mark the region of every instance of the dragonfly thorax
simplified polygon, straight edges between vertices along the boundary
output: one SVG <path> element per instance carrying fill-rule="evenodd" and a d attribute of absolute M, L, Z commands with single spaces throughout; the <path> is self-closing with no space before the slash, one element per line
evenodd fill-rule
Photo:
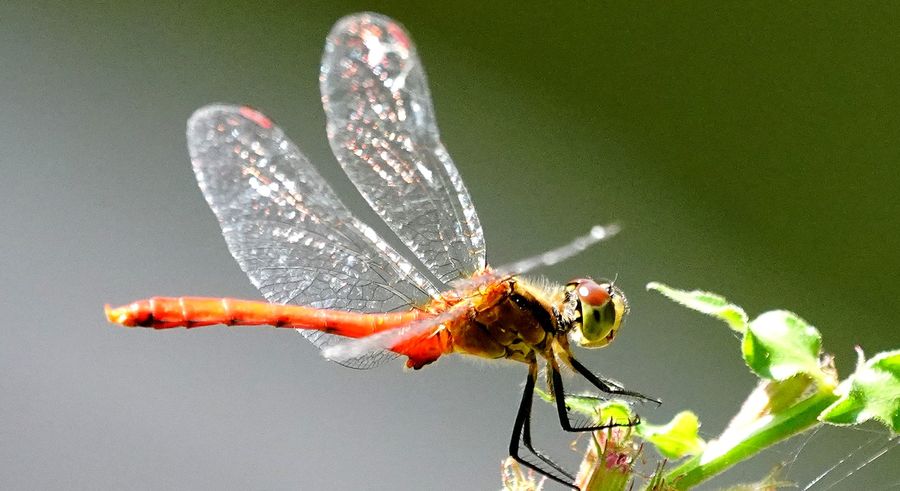
<path fill-rule="evenodd" d="M 534 360 L 537 354 L 545 355 L 550 352 L 552 338 L 562 335 L 559 312 L 553 294 L 520 278 L 512 277 L 499 282 L 483 286 L 472 300 L 472 307 L 467 318 L 449 327 L 453 341 L 453 351 L 490 359 L 507 359 L 529 363 Z"/>

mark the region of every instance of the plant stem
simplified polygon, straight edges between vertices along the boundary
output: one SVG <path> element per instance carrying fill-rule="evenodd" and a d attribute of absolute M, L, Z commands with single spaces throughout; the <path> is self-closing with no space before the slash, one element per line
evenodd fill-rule
<path fill-rule="evenodd" d="M 683 490 L 703 482 L 724 470 L 774 444 L 803 432 L 819 423 L 818 418 L 822 411 L 839 398 L 829 390 L 820 391 L 799 403 L 784 409 L 777 414 L 764 416 L 749 425 L 741 431 L 729 432 L 726 440 L 711 441 L 703 452 L 664 474 L 664 481 L 674 489 Z"/>

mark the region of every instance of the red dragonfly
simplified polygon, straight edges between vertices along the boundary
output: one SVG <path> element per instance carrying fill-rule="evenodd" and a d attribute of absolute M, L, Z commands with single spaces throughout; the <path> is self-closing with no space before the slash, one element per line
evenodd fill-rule
<path fill-rule="evenodd" d="M 554 250 L 495 270 L 486 265 L 483 233 L 470 196 L 439 137 L 425 73 L 408 34 L 399 23 L 378 14 L 364 13 L 342 18 L 328 35 L 319 82 L 327 121 L 327 134 L 333 153 L 358 190 L 418 262 L 425 267 L 422 271 L 351 213 L 294 143 L 267 117 L 250 107 L 215 104 L 200 109 L 188 120 L 187 136 L 192 165 L 204 196 L 217 217 L 231 253 L 268 302 L 224 298 L 156 297 L 105 310 L 111 323 L 160 329 L 216 325 L 266 325 L 297 330 L 329 359 L 352 368 L 367 369 L 404 355 L 408 367 L 418 369 L 449 353 L 519 361 L 529 368 L 508 451 L 517 461 L 571 487 L 575 476 L 533 448 L 530 431 L 530 413 L 540 360 L 547 366 L 548 382 L 563 430 L 592 431 L 610 426 L 572 423 L 565 405 L 560 365 L 567 365 L 606 394 L 652 400 L 595 375 L 573 357 L 571 343 L 588 348 L 604 347 L 613 340 L 627 311 L 626 297 L 611 282 L 576 279 L 563 286 L 527 280 L 519 275 L 534 268 L 559 262 L 616 233 L 615 227 L 594 226 L 590 233 Z"/>

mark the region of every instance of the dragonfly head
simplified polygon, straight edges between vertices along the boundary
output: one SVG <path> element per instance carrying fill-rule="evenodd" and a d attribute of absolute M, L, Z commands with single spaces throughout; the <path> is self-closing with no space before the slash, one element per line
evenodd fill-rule
<path fill-rule="evenodd" d="M 621 290 L 610 281 L 602 280 L 598 283 L 590 279 L 576 279 L 569 282 L 565 288 L 564 310 L 567 318 L 571 320 L 571 331 L 572 340 L 579 345 L 586 348 L 597 348 L 606 346 L 613 340 L 628 310 L 627 301 Z"/>

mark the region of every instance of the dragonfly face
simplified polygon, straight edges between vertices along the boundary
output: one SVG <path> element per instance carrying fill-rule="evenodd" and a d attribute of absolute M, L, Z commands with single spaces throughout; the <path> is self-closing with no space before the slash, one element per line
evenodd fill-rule
<path fill-rule="evenodd" d="M 627 303 L 624 295 L 621 290 L 609 282 L 598 283 L 590 279 L 578 279 L 567 283 L 565 290 L 565 310 L 571 314 L 573 319 L 570 333 L 573 341 L 580 346 L 587 348 L 599 348 L 608 345 L 614 338 L 623 321 L 624 316 L 627 312 Z"/>

